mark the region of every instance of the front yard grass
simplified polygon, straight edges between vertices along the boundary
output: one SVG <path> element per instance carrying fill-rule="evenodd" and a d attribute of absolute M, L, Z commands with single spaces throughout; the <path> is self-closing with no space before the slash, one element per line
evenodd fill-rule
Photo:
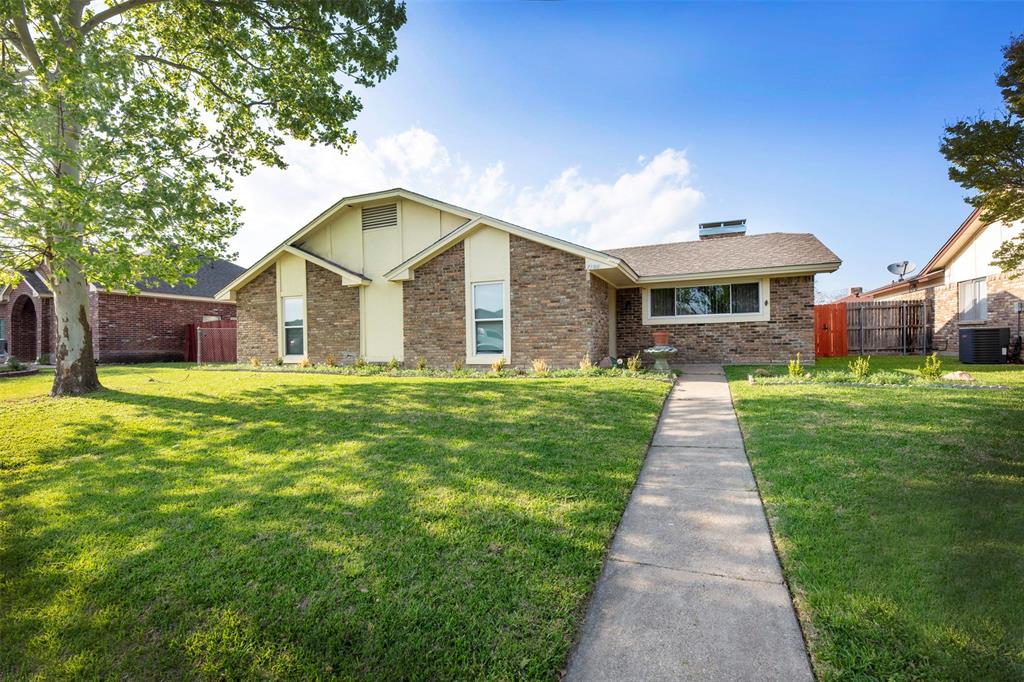
<path fill-rule="evenodd" d="M 104 367 L 100 376 L 107 389 L 87 398 L 45 399 L 52 374 L 3 381 L 0 389 L 0 678 L 199 678 L 552 679 L 563 665 L 610 539 L 633 486 L 668 383 L 630 379 L 467 380 L 195 371 L 178 367 Z"/>
<path fill-rule="evenodd" d="M 1010 385 L 1011 390 L 995 391 L 795 385 L 749 385 L 745 379 L 753 367 L 732 367 L 727 370 L 748 453 L 773 525 L 773 532 L 809 641 L 819 679 L 945 680 L 950 679 L 1024 679 L 1024 388 L 1024 367 L 964 365 L 945 359 L 946 370 L 965 369 L 984 382 Z M 914 373 L 922 358 L 872 358 L 873 369 Z M 846 370 L 847 358 L 819 360 L 817 368 Z"/>

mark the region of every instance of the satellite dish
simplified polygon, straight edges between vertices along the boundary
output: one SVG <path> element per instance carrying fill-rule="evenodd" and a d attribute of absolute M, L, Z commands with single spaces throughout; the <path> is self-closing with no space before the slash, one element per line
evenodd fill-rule
<path fill-rule="evenodd" d="M 917 266 L 914 262 L 906 260 L 894 263 L 887 266 L 888 271 L 898 277 L 898 281 L 902 281 L 906 275 L 915 271 Z"/>

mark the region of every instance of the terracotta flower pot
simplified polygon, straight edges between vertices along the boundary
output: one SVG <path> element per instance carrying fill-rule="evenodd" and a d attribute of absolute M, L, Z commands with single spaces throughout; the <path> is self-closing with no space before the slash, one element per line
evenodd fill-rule
<path fill-rule="evenodd" d="M 668 345 L 669 341 L 670 333 L 665 331 L 657 331 L 652 333 L 654 340 L 655 346 L 663 346 Z"/>

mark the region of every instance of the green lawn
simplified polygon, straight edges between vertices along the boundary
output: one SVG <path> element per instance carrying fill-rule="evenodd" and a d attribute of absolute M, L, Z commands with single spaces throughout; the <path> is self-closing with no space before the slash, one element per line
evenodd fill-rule
<path fill-rule="evenodd" d="M 795 594 L 819 678 L 853 680 L 1024 679 L 1024 366 L 962 366 L 946 359 L 947 369 L 967 369 L 984 382 L 1012 385 L 1009 391 L 750 385 L 744 380 L 750 368 L 729 368 L 728 373 L 748 452 L 772 521 L 786 575 Z M 872 358 L 873 368 L 913 372 L 921 358 Z M 820 360 L 818 368 L 846 369 L 846 358 Z"/>
<path fill-rule="evenodd" d="M 389 378 L 187 370 L 181 367 L 104 368 L 100 377 L 108 389 L 88 398 L 50 400 L 49 374 L 0 382 L 0 678 L 230 678 L 553 679 L 563 665 L 611 536 L 634 482 L 668 384 L 634 379 L 554 379 L 532 380 Z"/>

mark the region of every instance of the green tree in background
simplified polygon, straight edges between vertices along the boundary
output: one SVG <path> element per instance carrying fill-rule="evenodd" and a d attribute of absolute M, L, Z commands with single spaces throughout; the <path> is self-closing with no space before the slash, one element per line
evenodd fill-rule
<path fill-rule="evenodd" d="M 950 163 L 949 177 L 964 187 L 978 192 L 967 201 L 981 210 L 983 219 L 990 222 L 1001 221 L 1011 222 L 1024 218 L 1024 36 L 1019 36 L 1003 49 L 1005 63 L 997 79 L 1005 104 L 1005 112 L 993 119 L 980 118 L 963 120 L 947 127 L 940 151 Z M 1003 243 L 995 253 L 993 263 L 1005 271 L 1019 269 L 1024 263 L 1024 233 Z"/>
<path fill-rule="evenodd" d="M 239 207 L 225 198 L 234 177 L 250 173 L 257 164 L 284 167 L 279 151 L 284 135 L 345 150 L 356 138 L 349 125 L 362 107 L 354 88 L 373 86 L 396 69 L 396 32 L 405 22 L 404 3 L 385 0 L 0 0 L 0 283 L 15 284 L 20 270 L 43 265 L 54 297 L 57 336 L 53 395 L 84 393 L 98 388 L 88 313 L 88 284 L 132 290 L 135 283 L 156 277 L 174 283 L 208 259 L 226 255 L 226 242 L 239 228 Z"/>

